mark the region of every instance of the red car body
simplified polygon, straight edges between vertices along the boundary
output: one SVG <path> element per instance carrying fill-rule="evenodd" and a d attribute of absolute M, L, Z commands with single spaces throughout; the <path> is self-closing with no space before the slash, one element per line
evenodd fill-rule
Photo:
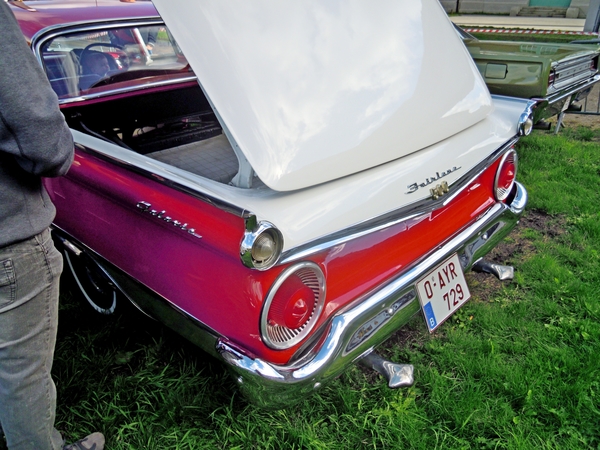
<path fill-rule="evenodd" d="M 76 157 L 70 172 L 61 179 L 46 180 L 47 188 L 58 210 L 53 229 L 86 299 L 103 314 L 114 311 L 117 292 L 124 295 L 142 310 L 165 323 L 230 366 L 245 394 L 264 406 L 285 406 L 338 375 L 348 365 L 364 357 L 422 309 L 431 331 L 446 319 L 429 311 L 417 288 L 441 270 L 490 270 L 480 259 L 515 226 L 527 202 L 527 191 L 516 181 L 516 154 L 513 147 L 532 115 L 528 104 L 514 99 L 495 99 L 497 114 L 463 130 L 451 131 L 443 141 L 416 153 L 327 182 L 286 192 L 263 186 L 244 188 L 240 173 L 219 183 L 210 163 L 209 183 L 190 172 L 189 163 L 164 162 L 176 140 L 180 149 L 195 142 L 222 142 L 227 134 L 225 120 L 214 110 L 214 97 L 201 88 L 168 31 L 161 33 L 170 58 L 166 70 L 155 65 L 162 54 L 152 53 L 153 62 L 137 60 L 135 70 L 117 70 L 89 90 L 77 86 L 78 71 L 55 76 L 48 71 L 52 60 L 78 64 L 75 46 L 116 29 L 139 30 L 164 26 L 151 2 L 122 3 L 115 1 L 59 1 L 10 2 L 24 34 L 49 75 L 76 140 Z M 449 312 L 466 301 L 466 286 L 458 285 L 445 293 Z M 455 152 L 448 165 L 412 168 L 420 157 L 435 150 L 441 162 Z M 380 206 L 377 215 L 367 212 L 384 195 L 381 191 L 397 192 L 403 203 Z M 280 230 L 269 221 L 268 211 L 294 225 Z M 121 51 L 107 50 L 113 59 L 123 57 Z M 307 212 L 324 209 L 322 216 Z M 284 240 L 300 243 L 285 247 Z M 322 226 L 323 232 L 306 229 Z M 244 159 L 236 153 L 241 168 Z M 347 226 L 335 228 L 343 220 Z"/>

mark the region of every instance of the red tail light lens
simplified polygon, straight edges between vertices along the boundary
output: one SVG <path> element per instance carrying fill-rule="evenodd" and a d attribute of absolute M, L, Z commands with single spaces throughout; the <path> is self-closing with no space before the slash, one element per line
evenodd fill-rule
<path fill-rule="evenodd" d="M 315 303 L 315 296 L 313 290 L 302 281 L 296 273 L 287 278 L 277 291 L 273 299 L 268 316 L 268 321 L 269 325 L 286 327 L 290 329 L 297 329 L 307 322 L 314 309 Z"/>
<path fill-rule="evenodd" d="M 553 70 L 549 73 L 548 82 L 548 87 L 552 86 L 554 83 L 556 76 L 556 74 L 554 70 Z"/>
<path fill-rule="evenodd" d="M 317 322 L 322 311 L 325 299 L 325 280 L 322 271 L 316 264 L 309 262 L 301 262 L 285 270 L 274 283 L 268 294 L 263 307 L 260 324 L 261 336 L 265 344 L 270 348 L 282 350 L 292 347 L 307 337 Z"/>
<path fill-rule="evenodd" d="M 517 154 L 515 150 L 511 148 L 502 158 L 496 173 L 494 186 L 494 190 L 497 201 L 504 201 L 510 194 L 513 188 L 515 182 L 517 170 Z"/>

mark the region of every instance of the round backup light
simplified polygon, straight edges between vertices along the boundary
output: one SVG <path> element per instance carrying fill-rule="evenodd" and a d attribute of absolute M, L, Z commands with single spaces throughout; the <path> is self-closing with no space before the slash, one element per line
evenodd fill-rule
<path fill-rule="evenodd" d="M 262 339 L 268 347 L 279 350 L 290 348 L 305 339 L 315 326 L 322 312 L 325 298 L 325 280 L 322 271 L 316 264 L 309 262 L 301 262 L 285 270 L 274 283 L 266 298 L 261 315 L 260 327 Z"/>
<path fill-rule="evenodd" d="M 498 167 L 496 174 L 494 186 L 495 196 L 498 201 L 503 201 L 507 199 L 511 192 L 515 183 L 517 168 L 517 154 L 515 150 L 511 149 L 503 156 Z"/>
<path fill-rule="evenodd" d="M 242 263 L 248 267 L 260 270 L 266 270 L 276 264 L 281 254 L 283 246 L 283 238 L 281 232 L 272 224 L 268 222 L 261 222 L 257 224 L 255 222 L 249 231 L 247 230 L 241 243 L 240 252 Z"/>
<path fill-rule="evenodd" d="M 277 244 L 273 234 L 268 231 L 266 231 L 257 237 L 251 249 L 251 253 L 253 260 L 259 263 L 259 264 L 263 264 L 273 258 L 273 257 L 277 252 Z"/>
<path fill-rule="evenodd" d="M 519 123 L 518 128 L 519 136 L 528 136 L 533 129 L 533 113 L 524 112 L 519 119 Z"/>

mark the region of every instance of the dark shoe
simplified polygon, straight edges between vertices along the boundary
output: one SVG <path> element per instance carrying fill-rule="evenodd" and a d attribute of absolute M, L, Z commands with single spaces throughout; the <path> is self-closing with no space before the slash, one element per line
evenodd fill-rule
<path fill-rule="evenodd" d="M 82 439 L 75 442 L 75 443 L 64 446 L 63 450 L 104 450 L 105 439 L 102 433 L 95 432 Z"/>

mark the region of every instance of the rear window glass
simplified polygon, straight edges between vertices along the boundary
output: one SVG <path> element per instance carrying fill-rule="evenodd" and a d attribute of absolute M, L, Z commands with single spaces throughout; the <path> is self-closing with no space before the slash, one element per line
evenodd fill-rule
<path fill-rule="evenodd" d="M 67 99 L 121 88 L 125 89 L 155 83 L 166 82 L 192 74 L 188 63 L 166 27 L 154 25 L 146 26 L 126 27 L 67 34 L 53 38 L 42 46 L 42 59 L 47 75 L 54 90 L 60 99 Z"/>

